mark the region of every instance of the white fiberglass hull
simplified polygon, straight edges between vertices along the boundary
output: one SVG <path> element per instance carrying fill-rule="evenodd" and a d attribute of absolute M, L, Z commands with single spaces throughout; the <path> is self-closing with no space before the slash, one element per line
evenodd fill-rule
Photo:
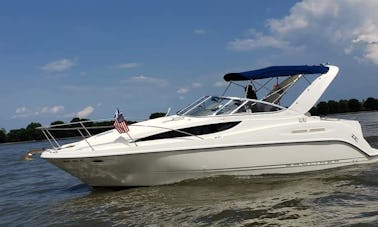
<path fill-rule="evenodd" d="M 356 121 L 341 120 L 308 116 L 307 112 L 311 109 L 337 75 L 339 69 L 335 66 L 316 66 L 270 67 L 265 69 L 225 75 L 226 81 L 271 78 L 282 76 L 305 74 L 321 74 L 309 84 L 306 88 L 288 108 L 264 101 L 247 98 L 205 96 L 179 111 L 177 115 L 162 117 L 130 125 L 128 133 L 122 133 L 112 130 L 86 138 L 77 143 L 60 146 L 46 128 L 44 132 L 47 138 L 52 137 L 54 149 L 43 152 L 41 157 L 46 159 L 92 186 L 147 186 L 173 183 L 188 179 L 220 175 L 239 175 L 282 174 L 311 171 L 372 162 L 378 160 L 378 150 L 371 148 L 363 136 L 360 124 Z M 280 95 L 273 99 L 278 101 L 284 93 L 279 87 L 283 83 L 276 85 L 273 91 Z M 82 122 L 83 132 L 90 134 Z"/>
<path fill-rule="evenodd" d="M 205 149 L 183 150 L 164 152 L 159 152 L 85 158 L 51 158 L 47 160 L 92 186 L 147 186 L 167 184 L 173 183 L 188 179 L 205 177 L 217 175 L 249 175 L 272 174 L 283 174 L 319 170 L 375 161 L 367 156 L 357 148 L 344 142 L 332 141 L 318 142 L 244 146 Z"/>

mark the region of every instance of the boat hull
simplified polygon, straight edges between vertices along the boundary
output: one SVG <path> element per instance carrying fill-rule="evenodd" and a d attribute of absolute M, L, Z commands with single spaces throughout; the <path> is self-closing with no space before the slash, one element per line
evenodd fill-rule
<path fill-rule="evenodd" d="M 82 158 L 47 158 L 50 162 L 70 173 L 91 186 L 149 186 L 176 183 L 187 179 L 200 178 L 218 175 L 249 175 L 272 174 L 284 174 L 319 170 L 375 161 L 357 148 L 347 143 L 339 141 L 323 141 L 321 142 L 306 142 L 283 144 L 250 145 L 187 150 L 144 153 Z"/>

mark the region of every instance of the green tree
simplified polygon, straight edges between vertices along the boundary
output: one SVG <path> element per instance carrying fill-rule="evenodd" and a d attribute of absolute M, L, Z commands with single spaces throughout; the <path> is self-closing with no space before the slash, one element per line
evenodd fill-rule
<path fill-rule="evenodd" d="M 49 124 L 51 125 L 51 126 L 63 124 L 65 123 L 62 121 L 57 120 L 59 121 L 55 121 Z"/>
<path fill-rule="evenodd" d="M 82 119 L 78 117 L 75 117 L 70 121 L 71 123 L 83 121 L 87 121 L 89 119 Z"/>
<path fill-rule="evenodd" d="M 158 117 L 163 117 L 167 114 L 166 113 L 160 112 L 154 112 L 156 113 L 151 113 L 149 119 L 160 118 Z"/>
<path fill-rule="evenodd" d="M 3 143 L 7 141 L 7 138 L 6 131 L 3 127 L 1 130 L 0 128 L 0 143 Z"/>
<path fill-rule="evenodd" d="M 40 130 L 37 128 L 42 126 L 41 124 L 36 122 L 31 122 L 26 128 L 27 140 L 42 140 L 44 137 L 41 130 Z"/>
<path fill-rule="evenodd" d="M 363 105 L 366 110 L 378 110 L 378 99 L 375 99 L 371 97 L 369 97 L 364 103 Z"/>
<path fill-rule="evenodd" d="M 350 110 L 348 104 L 348 100 L 340 100 L 339 103 L 339 113 L 343 113 L 350 112 Z"/>
<path fill-rule="evenodd" d="M 319 102 L 317 106 L 317 111 L 319 115 L 327 115 L 329 112 L 329 108 L 327 102 L 321 101 L 323 102 Z"/>
<path fill-rule="evenodd" d="M 327 103 L 329 109 L 329 113 L 331 114 L 335 113 L 339 113 L 340 111 L 339 102 L 337 102 L 333 100 L 329 100 Z"/>
<path fill-rule="evenodd" d="M 358 101 L 360 100 L 354 99 L 350 99 L 348 102 L 348 106 L 350 110 L 350 111 L 355 112 L 356 112 L 360 111 L 362 106 L 360 102 Z"/>
<path fill-rule="evenodd" d="M 311 108 L 309 112 L 310 112 L 310 114 L 314 116 L 318 115 L 318 112 L 316 107 L 315 106 Z"/>
<path fill-rule="evenodd" d="M 7 133 L 8 142 L 17 142 L 30 140 L 29 139 L 27 132 L 25 128 L 20 128 L 22 129 L 16 129 L 10 130 L 8 134 Z"/>
<path fill-rule="evenodd" d="M 36 122 L 33 122 L 29 124 L 26 128 L 26 130 L 33 130 L 38 129 L 36 128 L 43 126 L 41 124 Z"/>

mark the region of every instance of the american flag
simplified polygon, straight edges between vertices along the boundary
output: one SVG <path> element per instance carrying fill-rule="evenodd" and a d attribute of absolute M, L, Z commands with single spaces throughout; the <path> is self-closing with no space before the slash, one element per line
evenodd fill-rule
<path fill-rule="evenodd" d="M 115 115 L 115 119 L 114 126 L 116 130 L 120 133 L 126 133 L 129 131 L 129 127 L 128 129 L 127 123 L 122 114 L 122 112 L 121 114 L 117 108 L 117 111 Z"/>

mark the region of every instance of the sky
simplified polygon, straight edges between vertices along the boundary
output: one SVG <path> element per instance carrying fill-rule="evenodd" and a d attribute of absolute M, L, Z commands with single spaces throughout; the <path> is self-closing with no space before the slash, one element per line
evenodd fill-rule
<path fill-rule="evenodd" d="M 100 1 L 84 0 L 80 1 L 0 0 L 0 127 L 7 130 L 25 127 L 31 122 L 38 122 L 45 126 L 58 119 L 67 122 L 74 117 L 94 119 L 108 119 L 113 117 L 116 108 L 120 109 L 129 120 L 144 120 L 153 112 L 164 112 L 171 107 L 173 112 L 203 95 L 220 94 L 224 88 L 223 75 L 230 72 L 246 71 L 273 65 L 292 65 L 329 63 L 340 67 L 339 75 L 323 96 L 322 100 L 356 98 L 360 100 L 370 97 L 378 98 L 378 13 L 378 0 L 290 0 L 232 1 L 228 0 L 156 1 L 141 0 L 137 1 Z"/>

